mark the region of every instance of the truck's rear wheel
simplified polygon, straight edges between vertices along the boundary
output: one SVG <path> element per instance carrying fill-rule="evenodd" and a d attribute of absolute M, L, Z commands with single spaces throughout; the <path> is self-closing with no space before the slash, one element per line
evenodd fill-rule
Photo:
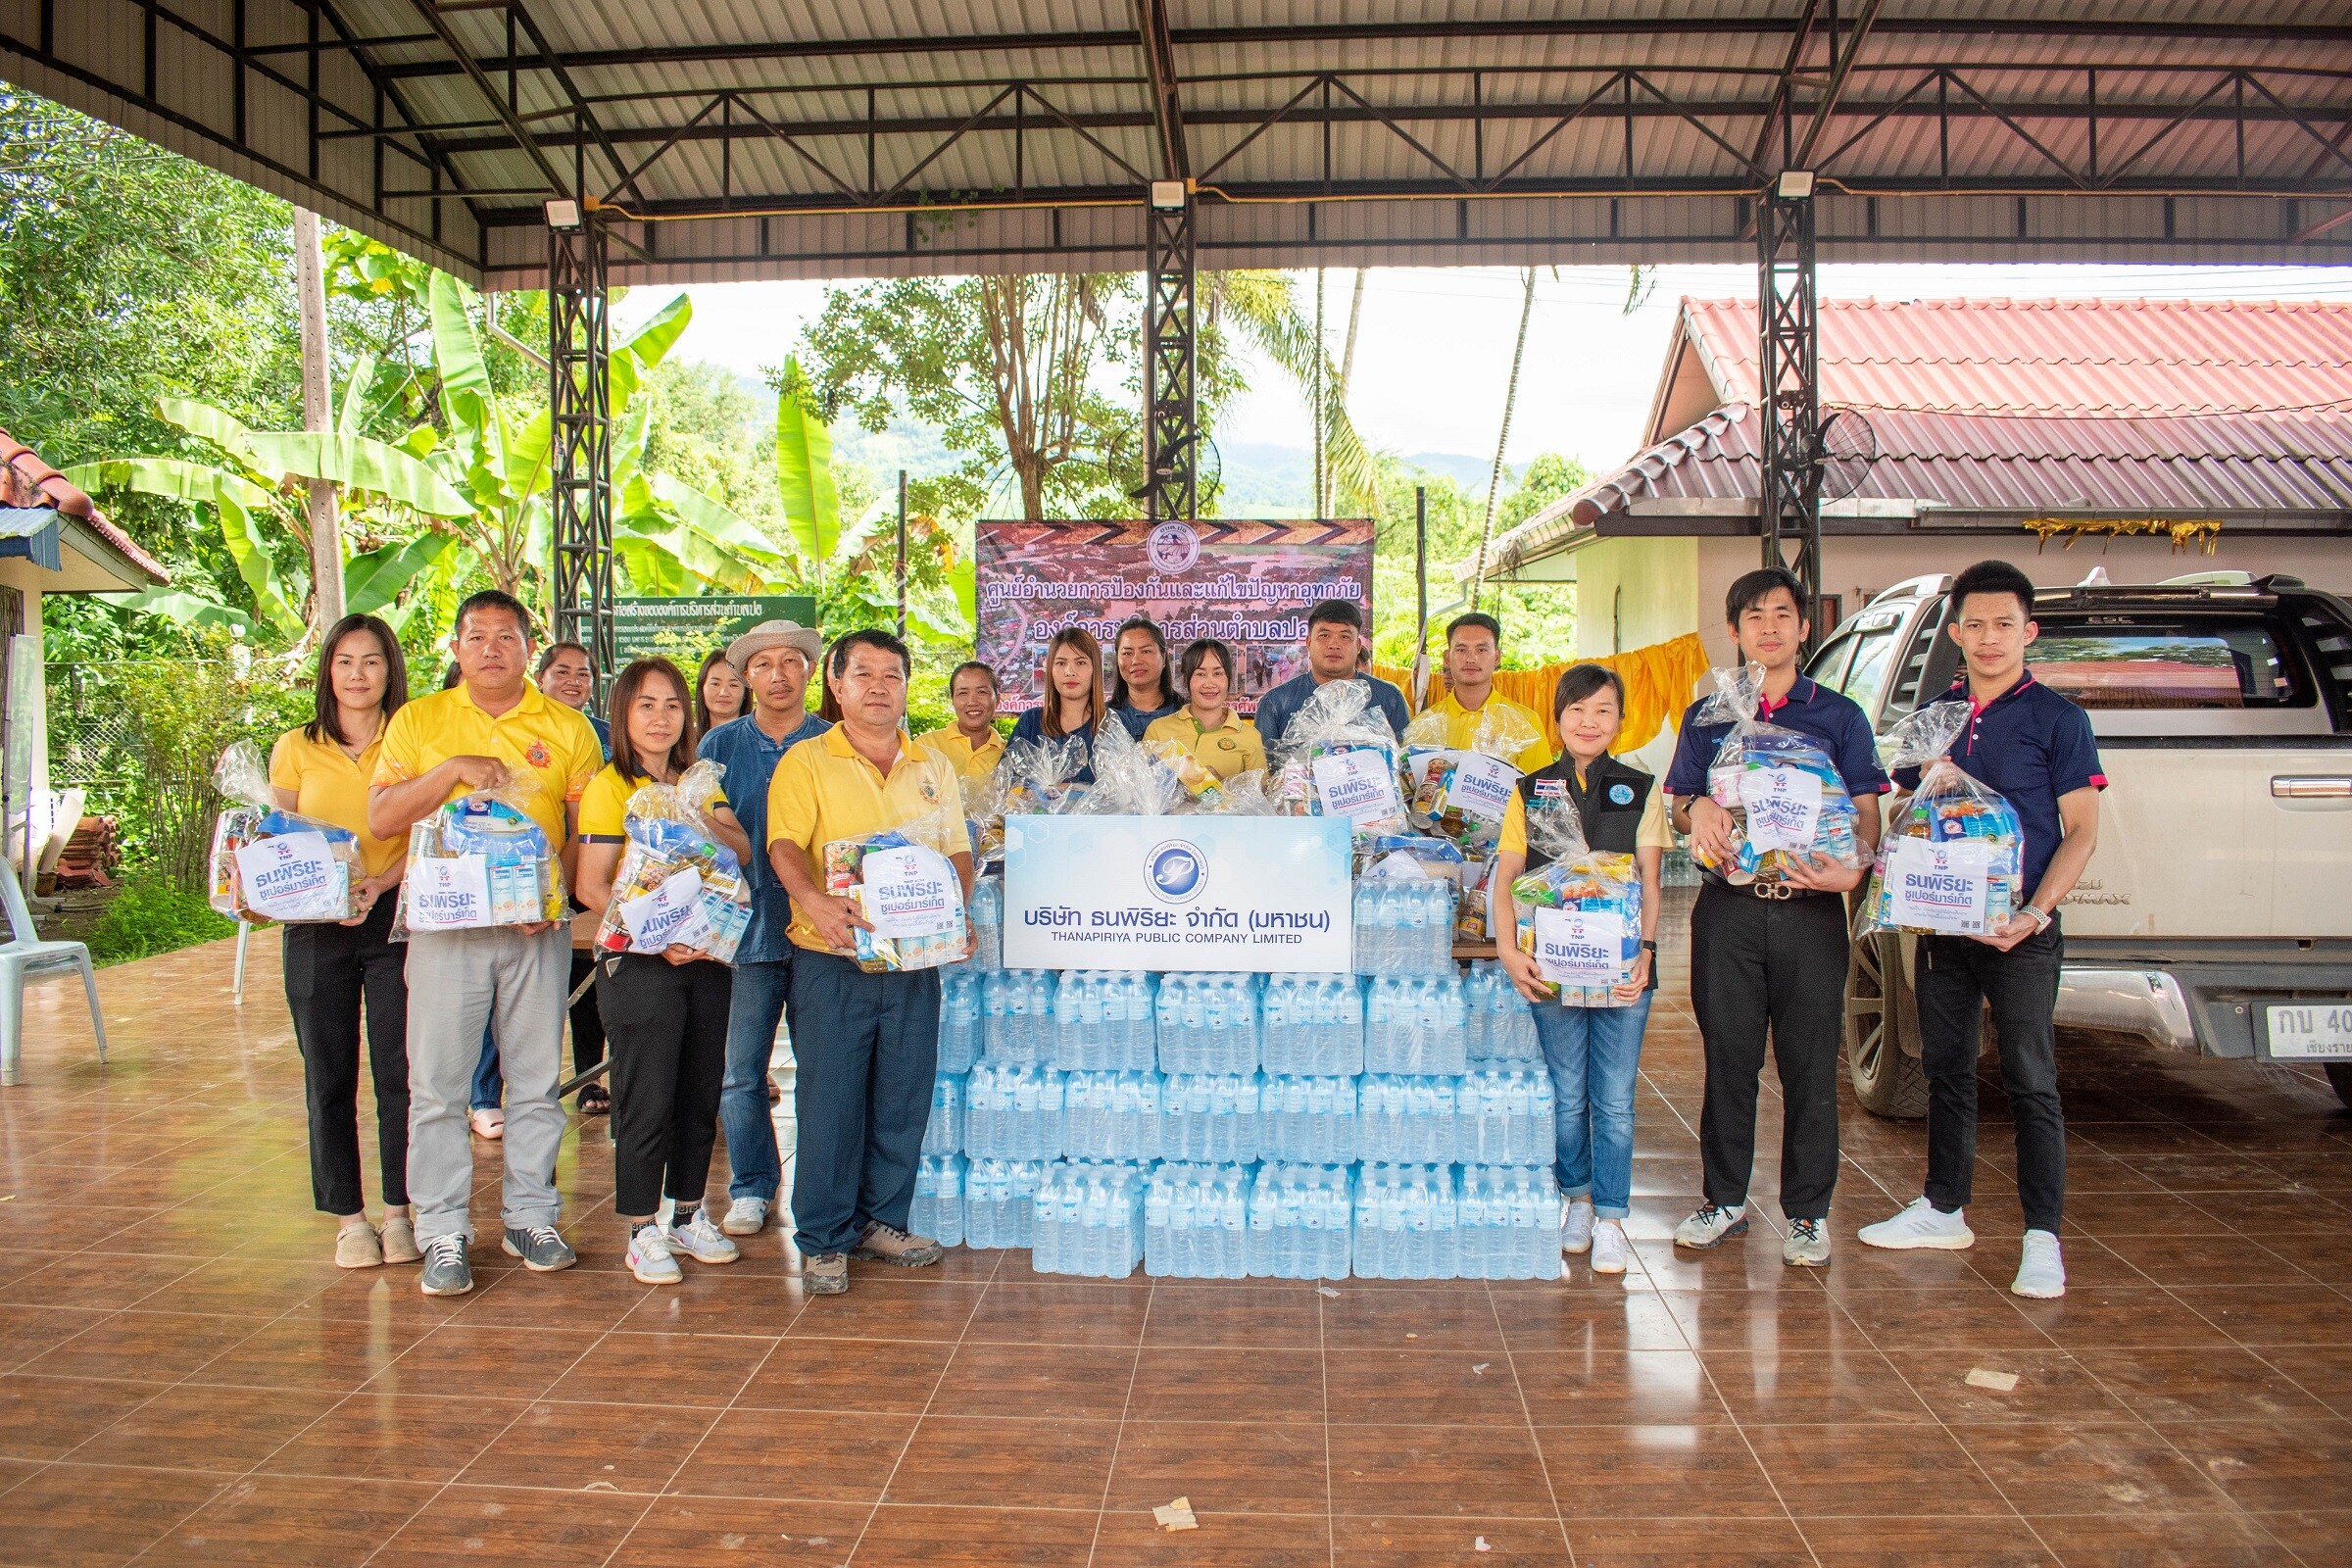
<path fill-rule="evenodd" d="M 2348 1107 L 2352 1107 L 2352 1063 L 2336 1061 L 2324 1063 L 2328 1080 L 2343 1103 Z"/>
<path fill-rule="evenodd" d="M 1903 937 L 1890 931 L 1859 934 L 1852 941 L 1846 989 L 1845 1052 L 1849 1077 L 1856 1099 L 1865 1108 L 1885 1117 L 1913 1119 L 1927 1115 L 1928 1084 L 1918 1054 L 1919 1030 L 1916 1000 L 1910 983 Z"/>

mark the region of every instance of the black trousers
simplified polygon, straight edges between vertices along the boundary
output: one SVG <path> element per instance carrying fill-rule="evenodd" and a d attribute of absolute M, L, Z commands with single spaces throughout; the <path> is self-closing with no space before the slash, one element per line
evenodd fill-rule
<path fill-rule="evenodd" d="M 361 925 L 300 923 L 283 928 L 282 976 L 304 1067 L 315 1206 L 321 1212 L 347 1216 L 364 1210 L 357 1112 L 363 1008 L 374 1098 L 383 1202 L 406 1206 L 410 1107 L 407 1027 L 406 948 L 388 941 L 398 900 L 386 895 Z"/>
<path fill-rule="evenodd" d="M 1921 937 L 1914 969 L 1924 1069 L 1929 1079 L 1929 1163 L 1925 1194 L 1941 1212 L 1963 1209 L 1970 1200 L 1977 1144 L 1978 1064 L 1984 1004 L 1989 1004 L 1995 1028 L 2000 1077 L 2014 1122 L 2019 1193 L 2028 1228 L 2057 1232 L 2062 1221 L 2065 1178 L 2065 1133 L 2054 1060 L 2054 1009 L 2063 956 L 2063 935 L 2056 923 L 2005 953 L 1969 938 Z"/>
<path fill-rule="evenodd" d="M 1845 906 L 1838 896 L 1819 894 L 1772 900 L 1709 881 L 1696 900 L 1692 919 L 1692 1001 L 1704 1048 L 1705 1085 L 1700 1134 L 1705 1200 L 1726 1209 L 1745 1205 L 1754 1159 L 1759 1078 L 1769 1041 L 1785 1102 L 1779 1200 L 1790 1219 L 1822 1219 L 1828 1214 L 1838 1169 L 1838 1075 L 1840 1063 L 1848 944 Z"/>
<path fill-rule="evenodd" d="M 575 1074 L 584 1072 L 604 1060 L 607 1047 L 606 1031 L 594 986 L 568 1007 Z M 576 948 L 572 948 L 567 995 L 578 987 L 596 968 L 596 950 Z"/>
<path fill-rule="evenodd" d="M 708 960 L 675 966 L 659 955 L 628 955 L 601 974 L 593 990 L 612 1055 L 612 1130 L 615 1151 L 615 1212 L 631 1220 L 656 1214 L 662 1195 L 672 1199 L 682 1214 L 703 1200 L 715 1140 L 732 978 L 727 966 Z"/>

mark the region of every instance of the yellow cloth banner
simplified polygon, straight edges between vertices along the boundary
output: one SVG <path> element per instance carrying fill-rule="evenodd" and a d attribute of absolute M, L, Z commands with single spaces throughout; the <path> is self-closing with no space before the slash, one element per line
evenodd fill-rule
<path fill-rule="evenodd" d="M 1626 753 L 1643 746 L 1681 715 L 1709 667 L 1701 639 L 1694 633 L 1621 654 L 1563 662 L 1534 669 L 1497 671 L 1494 685 L 1499 694 L 1541 715 L 1546 741 L 1557 750 L 1550 704 L 1559 676 L 1578 663 L 1596 663 L 1615 670 L 1625 685 L 1627 712 L 1614 752 Z M 1374 674 L 1398 686 L 1411 699 L 1411 670 L 1375 664 Z M 1446 690 L 1443 673 L 1433 662 L 1428 697 L 1433 703 Z"/>

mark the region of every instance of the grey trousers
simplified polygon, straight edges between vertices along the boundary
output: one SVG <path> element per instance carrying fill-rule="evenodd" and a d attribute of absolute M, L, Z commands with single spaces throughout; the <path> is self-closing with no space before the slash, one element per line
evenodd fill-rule
<path fill-rule="evenodd" d="M 561 1076 L 561 1054 L 570 958 L 569 930 L 562 925 L 531 937 L 507 928 L 415 935 L 408 944 L 408 1051 L 411 1086 L 409 1183 L 419 1242 L 451 1234 L 473 1235 L 467 1219 L 474 1167 L 467 1120 L 471 1086 L 486 1025 L 496 1034 L 506 1085 L 502 1219 L 508 1228 L 556 1224 L 562 1206 L 553 1176 L 566 1117 L 553 1094 Z"/>

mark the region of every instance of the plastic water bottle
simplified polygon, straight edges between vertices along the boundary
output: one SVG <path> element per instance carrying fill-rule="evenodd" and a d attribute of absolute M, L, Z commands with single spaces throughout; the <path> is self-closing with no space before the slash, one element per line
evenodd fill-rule
<path fill-rule="evenodd" d="M 965 1233 L 964 1210 L 964 1186 L 966 1162 L 959 1154 L 928 1154 L 919 1159 L 908 1224 L 916 1234 L 927 1235 L 947 1246 L 962 1245 Z"/>
<path fill-rule="evenodd" d="M 965 1244 L 977 1248 L 1028 1248 L 1034 1244 L 1034 1200 L 1046 1168 L 1044 1161 L 1015 1161 L 991 1158 L 972 1158 L 965 1173 Z"/>
<path fill-rule="evenodd" d="M 988 876 L 977 879 L 966 908 L 976 939 L 975 955 L 960 967 L 975 971 L 1002 969 L 1003 887 L 1000 877 Z"/>
<path fill-rule="evenodd" d="M 923 1155 L 955 1154 L 962 1152 L 965 1114 L 965 1081 L 963 1077 L 943 1072 L 936 1077 L 931 1108 L 921 1147 Z"/>
<path fill-rule="evenodd" d="M 971 970 L 956 966 L 943 972 L 937 1060 L 938 1072 L 957 1075 L 967 1071 L 979 1055 L 981 1031 L 980 1020 L 981 975 Z"/>

